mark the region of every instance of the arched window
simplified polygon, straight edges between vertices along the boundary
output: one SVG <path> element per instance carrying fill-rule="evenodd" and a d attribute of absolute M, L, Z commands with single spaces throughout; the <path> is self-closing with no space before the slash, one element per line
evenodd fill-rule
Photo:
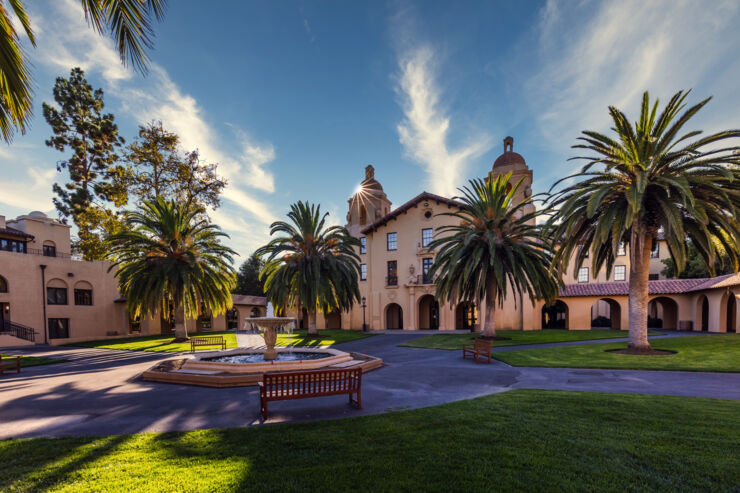
<path fill-rule="evenodd" d="M 259 308 L 255 307 L 254 306 L 251 310 L 251 316 L 254 317 L 260 317 L 260 312 Z"/>
<path fill-rule="evenodd" d="M 367 223 L 367 211 L 365 206 L 364 205 L 360 205 L 360 224 L 364 225 L 365 224 Z"/>
<path fill-rule="evenodd" d="M 0 293 L 7 293 L 8 291 L 8 284 L 5 278 L 1 276 L 0 277 Z"/>
<path fill-rule="evenodd" d="M 43 256 L 52 257 L 56 257 L 56 247 L 54 242 L 49 240 L 44 240 L 42 248 Z"/>
<path fill-rule="evenodd" d="M 93 305 L 93 290 L 92 286 L 89 282 L 85 281 L 80 281 L 75 284 L 74 289 L 74 295 L 75 305 L 85 306 L 89 306 Z"/>
<path fill-rule="evenodd" d="M 68 301 L 67 284 L 61 279 L 55 278 L 48 281 L 46 289 L 47 299 L 47 305 L 67 305 Z"/>

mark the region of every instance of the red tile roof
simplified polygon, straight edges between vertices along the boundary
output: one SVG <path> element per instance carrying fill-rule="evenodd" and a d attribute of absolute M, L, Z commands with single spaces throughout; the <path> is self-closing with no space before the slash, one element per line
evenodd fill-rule
<path fill-rule="evenodd" d="M 0 228 L 0 234 L 22 238 L 34 239 L 34 236 L 17 229 L 9 227 L 4 228 Z"/>
<path fill-rule="evenodd" d="M 453 200 L 434 194 L 427 192 L 423 192 L 371 224 L 362 230 L 360 231 L 364 234 L 368 234 L 375 231 L 380 227 L 386 224 L 391 220 L 395 219 L 401 214 L 407 211 L 422 201 L 432 201 L 445 204 L 451 207 L 460 207 L 461 204 Z"/>
<path fill-rule="evenodd" d="M 649 280 L 649 294 L 653 295 L 664 294 L 681 294 L 736 285 L 740 284 L 740 274 L 730 274 L 711 278 L 681 279 Z M 560 297 L 599 296 L 628 296 L 629 282 L 601 282 L 599 283 L 587 283 L 569 284 L 560 290 Z"/>

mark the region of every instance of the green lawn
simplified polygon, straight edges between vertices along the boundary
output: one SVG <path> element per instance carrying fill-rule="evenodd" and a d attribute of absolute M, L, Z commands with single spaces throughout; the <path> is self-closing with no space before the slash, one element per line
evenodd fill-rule
<path fill-rule="evenodd" d="M 658 356 L 639 356 L 605 352 L 605 350 L 626 348 L 626 343 L 612 343 L 552 348 L 530 349 L 493 353 L 494 358 L 514 366 L 543 367 L 565 367 L 619 369 L 668 370 L 727 372 L 740 372 L 740 334 L 720 334 L 716 335 L 702 335 L 650 340 L 652 348 L 677 351 L 677 354 Z"/>
<path fill-rule="evenodd" d="M 21 356 L 21 367 L 29 367 L 36 366 L 59 363 L 65 362 L 68 360 L 52 358 L 43 357 Z M 1 359 L 5 362 L 10 361 L 15 361 L 16 356 L 3 355 Z M 5 371 L 11 371 L 6 369 Z"/>
<path fill-rule="evenodd" d="M 190 351 L 191 347 L 189 342 L 179 343 L 173 343 L 174 337 L 171 333 L 166 335 L 156 335 L 73 343 L 69 346 L 110 349 L 140 351 L 173 352 Z M 292 345 L 301 346 L 333 345 L 366 337 L 371 335 L 358 331 L 326 329 L 318 331 L 323 337 L 319 339 L 306 339 L 306 330 L 297 330 L 292 334 L 278 334 L 277 346 L 288 346 Z M 212 335 L 220 335 L 224 337 L 228 348 L 237 348 L 235 332 L 209 332 L 203 333 L 191 334 L 191 337 L 200 337 Z M 218 348 L 210 347 L 201 347 L 196 350 L 212 350 Z"/>
<path fill-rule="evenodd" d="M 494 347 L 524 345 L 601 339 L 628 337 L 628 331 L 614 330 L 545 330 L 531 331 L 509 330 L 499 330 L 496 335 L 510 338 L 510 340 L 494 341 Z M 480 337 L 480 333 L 472 333 L 468 334 L 436 334 L 414 339 L 400 345 L 407 347 L 454 350 L 460 350 L 463 344 L 473 344 L 474 339 Z"/>
<path fill-rule="evenodd" d="M 520 390 L 423 409 L 332 421 L 163 434 L 0 441 L 0 491 L 104 491 L 108 492 L 167 491 L 446 491 L 737 491 L 740 479 L 740 402 L 714 399 L 528 390 Z"/>

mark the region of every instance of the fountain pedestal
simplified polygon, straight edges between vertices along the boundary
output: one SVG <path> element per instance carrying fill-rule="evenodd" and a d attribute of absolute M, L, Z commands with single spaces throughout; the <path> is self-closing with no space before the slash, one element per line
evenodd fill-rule
<path fill-rule="evenodd" d="M 283 317 L 251 317 L 245 319 L 245 323 L 250 323 L 256 325 L 260 330 L 264 338 L 266 347 L 264 354 L 264 359 L 268 361 L 277 359 L 278 355 L 275 349 L 275 345 L 277 341 L 277 330 L 293 324 L 295 319 Z"/>

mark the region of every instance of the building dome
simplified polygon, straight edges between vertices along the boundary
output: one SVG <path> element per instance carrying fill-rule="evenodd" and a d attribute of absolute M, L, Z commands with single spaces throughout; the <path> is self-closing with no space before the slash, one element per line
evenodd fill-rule
<path fill-rule="evenodd" d="M 507 136 L 504 140 L 504 153 L 499 156 L 493 163 L 493 168 L 510 165 L 520 164 L 526 166 L 526 161 L 521 155 L 513 151 L 513 137 Z"/>
<path fill-rule="evenodd" d="M 28 214 L 29 217 L 37 218 L 41 219 L 48 218 L 48 217 L 44 212 L 38 211 L 33 211 Z"/>

